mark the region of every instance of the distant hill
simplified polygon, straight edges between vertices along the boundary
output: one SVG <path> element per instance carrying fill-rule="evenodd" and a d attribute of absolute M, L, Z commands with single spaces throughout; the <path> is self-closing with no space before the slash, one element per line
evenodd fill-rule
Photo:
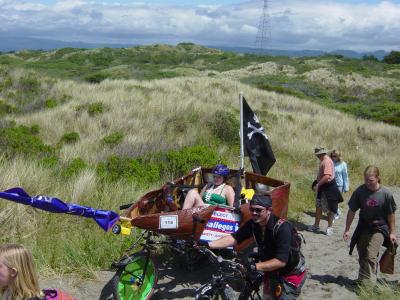
<path fill-rule="evenodd" d="M 111 48 L 121 48 L 137 46 L 138 44 L 133 43 L 125 44 L 93 43 L 88 43 L 80 41 L 72 42 L 66 42 L 57 40 L 22 37 L 13 37 L 0 35 L 0 51 L 5 52 L 27 50 L 52 50 L 62 48 L 84 48 L 88 49 L 108 47 Z M 293 50 L 271 49 L 267 49 L 261 53 L 261 54 L 266 55 L 278 56 L 301 57 L 321 56 L 327 54 L 337 54 L 345 56 L 343 57 L 356 58 L 362 58 L 365 54 L 374 56 L 380 60 L 389 53 L 383 50 L 371 52 L 359 52 L 348 50 L 336 50 L 329 52 L 318 50 Z M 236 53 L 260 54 L 260 53 L 260 49 L 248 47 L 211 46 L 205 46 L 208 47 Z"/>
<path fill-rule="evenodd" d="M 41 39 L 25 37 L 19 37 L 1 36 L 0 34 L 0 52 L 9 52 L 25 50 L 51 50 L 63 48 L 89 48 L 87 49 L 108 47 L 113 48 L 118 48 L 131 47 L 136 45 L 134 44 L 118 44 L 96 43 L 87 43 L 78 41 L 74 42 L 66 42 L 57 40 L 45 39 Z"/>
<path fill-rule="evenodd" d="M 350 50 L 336 50 L 328 52 L 319 50 L 293 50 L 271 49 L 266 49 L 260 53 L 260 49 L 247 47 L 239 47 L 217 46 L 210 46 L 208 47 L 219 49 L 226 51 L 237 53 L 247 53 L 268 55 L 277 56 L 302 57 L 311 57 L 320 56 L 328 54 L 336 54 L 341 55 L 345 57 L 352 58 L 361 58 L 365 55 L 372 55 L 381 60 L 387 55 L 390 53 L 383 50 L 380 50 L 372 52 L 358 52 Z"/>

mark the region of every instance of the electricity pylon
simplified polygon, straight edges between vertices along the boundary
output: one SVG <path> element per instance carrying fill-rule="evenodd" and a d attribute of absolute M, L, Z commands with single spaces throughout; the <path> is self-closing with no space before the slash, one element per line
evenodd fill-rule
<path fill-rule="evenodd" d="M 255 43 L 258 50 L 259 54 L 263 54 L 265 52 L 267 44 L 271 39 L 270 26 L 270 19 L 268 10 L 269 4 L 269 0 L 264 0 L 263 12 L 260 18 L 257 35 L 256 37 L 256 41 Z"/>

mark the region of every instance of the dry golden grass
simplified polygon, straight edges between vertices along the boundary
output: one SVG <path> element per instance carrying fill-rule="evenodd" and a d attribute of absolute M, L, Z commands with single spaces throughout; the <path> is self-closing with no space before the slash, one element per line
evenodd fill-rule
<path fill-rule="evenodd" d="M 274 116 L 274 120 L 262 119 L 263 123 L 271 122 L 267 131 L 274 149 L 278 155 L 283 154 L 283 161 L 278 161 L 271 172 L 271 176 L 289 180 L 295 185 L 298 177 L 313 177 L 317 162 L 312 152 L 315 145 L 323 145 L 330 149 L 339 149 L 348 163 L 353 183 L 360 180 L 362 169 L 369 164 L 375 164 L 381 167 L 384 180 L 390 184 L 399 184 L 399 163 L 397 158 L 400 138 L 400 129 L 386 124 L 357 119 L 351 116 L 294 97 L 258 90 L 228 78 L 186 77 L 152 81 L 119 80 L 115 81 L 107 80 L 97 85 L 69 82 L 59 82 L 56 87 L 60 93 L 70 93 L 73 100 L 52 110 L 43 111 L 19 118 L 17 122 L 29 125 L 36 124 L 40 125 L 42 139 L 54 146 L 65 132 L 77 131 L 80 136 L 80 141 L 73 145 L 65 145 L 61 151 L 62 160 L 68 161 L 78 156 L 91 163 L 99 162 L 112 153 L 140 156 L 147 153 L 190 145 L 204 139 L 201 128 L 207 117 L 217 110 L 233 110 L 238 108 L 238 95 L 241 90 L 253 109 L 261 113 L 266 112 Z M 115 131 L 122 131 L 125 135 L 123 143 L 113 149 L 105 147 L 100 142 L 103 137 Z M 76 106 L 101 101 L 106 109 L 103 113 L 91 117 L 86 111 L 76 112 Z M 199 115 L 199 120 L 195 123 L 186 122 L 182 133 L 169 129 L 175 120 L 191 114 Z M 237 159 L 230 159 L 234 166 L 238 164 Z M 282 173 L 282 164 L 288 165 Z"/>
<path fill-rule="evenodd" d="M 308 80 L 316 82 L 328 87 L 339 87 L 339 86 L 348 88 L 360 86 L 368 90 L 382 89 L 390 87 L 398 84 L 397 80 L 391 78 L 387 78 L 372 76 L 366 77 L 356 73 L 349 74 L 345 75 L 336 73 L 329 68 L 319 68 L 308 72 L 304 74 Z"/>
<path fill-rule="evenodd" d="M 27 124 L 38 124 L 41 129 L 41 136 L 48 144 L 55 145 L 66 132 L 77 131 L 81 137 L 80 141 L 73 145 L 64 146 L 61 152 L 63 159 L 67 161 L 75 157 L 80 157 L 89 162 L 99 162 L 114 151 L 126 153 L 136 157 L 145 153 L 187 145 L 192 145 L 201 138 L 201 127 L 207 116 L 215 111 L 224 109 L 231 110 L 238 108 L 238 95 L 241 90 L 255 111 L 265 111 L 277 117 L 269 127 L 267 132 L 276 151 L 285 153 L 300 161 L 311 161 L 307 164 L 308 168 L 316 163 L 311 151 L 316 144 L 341 150 L 346 160 L 359 171 L 368 164 L 374 163 L 382 167 L 383 173 L 388 173 L 391 185 L 396 183 L 398 161 L 395 159 L 400 139 L 400 129 L 386 124 L 357 119 L 351 116 L 293 97 L 258 90 L 242 84 L 234 80 L 204 77 L 186 77 L 148 82 L 131 80 L 127 81 L 106 81 L 98 85 L 82 84 L 71 82 L 59 82 L 56 88 L 62 92 L 71 94 L 73 100 L 57 108 L 21 117 L 16 122 Z M 170 117 L 179 118 L 192 113 L 197 113 L 200 117 L 198 124 L 186 123 L 184 132 L 178 133 L 168 129 Z M 125 133 L 124 143 L 114 150 L 102 147 L 101 138 L 117 130 Z M 79 105 L 102 102 L 106 108 L 102 114 L 91 117 L 84 111 L 78 113 L 75 108 Z M 279 160 L 274 169 L 279 169 Z"/>

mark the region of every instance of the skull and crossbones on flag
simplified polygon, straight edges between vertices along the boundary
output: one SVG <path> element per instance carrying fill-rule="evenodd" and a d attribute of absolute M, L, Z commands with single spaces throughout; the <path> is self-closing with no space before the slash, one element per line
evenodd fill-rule
<path fill-rule="evenodd" d="M 276 160 L 269 141 L 264 129 L 255 113 L 251 109 L 243 97 L 243 119 L 244 141 L 244 145 L 245 155 L 249 156 L 254 172 L 259 174 L 266 175 L 275 162 Z"/>

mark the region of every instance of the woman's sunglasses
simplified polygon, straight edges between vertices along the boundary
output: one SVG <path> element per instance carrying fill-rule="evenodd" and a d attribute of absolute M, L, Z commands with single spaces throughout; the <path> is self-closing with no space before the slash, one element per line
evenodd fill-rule
<path fill-rule="evenodd" d="M 251 207 L 249 208 L 250 212 L 253 212 L 260 213 L 264 210 L 266 209 L 264 208 L 255 208 Z"/>

